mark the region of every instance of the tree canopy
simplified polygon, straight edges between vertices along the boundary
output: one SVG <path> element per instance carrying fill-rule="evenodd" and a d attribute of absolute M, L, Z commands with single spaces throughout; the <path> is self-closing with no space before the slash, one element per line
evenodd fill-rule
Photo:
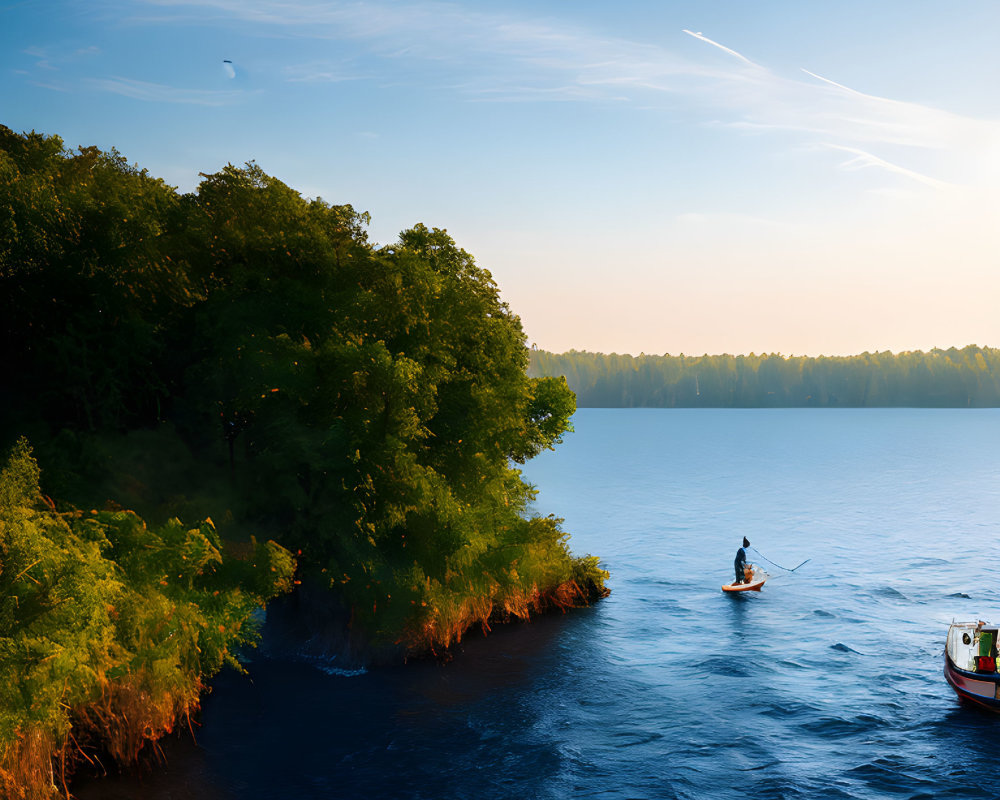
<path fill-rule="evenodd" d="M 356 629 L 417 648 L 445 646 L 475 622 L 555 601 L 568 603 L 604 591 L 596 560 L 571 558 L 558 520 L 532 515 L 533 491 L 515 466 L 560 441 L 576 405 L 563 378 L 527 376 L 529 357 L 519 319 L 503 301 L 491 276 L 443 230 L 416 224 L 388 246 L 375 246 L 366 239 L 368 216 L 348 206 L 305 198 L 252 163 L 204 175 L 195 193 L 181 194 L 118 155 L 87 148 L 68 152 L 57 137 L 0 131 L 0 326 L 12 398 L 0 414 L 0 434 L 30 434 L 54 491 L 80 503 L 110 462 L 97 444 L 140 429 L 175 432 L 197 463 L 228 477 L 234 519 L 262 527 L 302 554 L 303 569 L 334 588 L 350 604 Z"/>

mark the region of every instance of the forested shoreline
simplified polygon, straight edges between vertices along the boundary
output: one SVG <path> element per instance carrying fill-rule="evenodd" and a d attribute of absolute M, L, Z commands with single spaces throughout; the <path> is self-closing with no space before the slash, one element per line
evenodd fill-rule
<path fill-rule="evenodd" d="M 842 357 L 805 357 L 774 354 L 679 356 L 603 354 L 575 350 L 560 354 L 532 349 L 529 375 L 565 378 L 580 407 L 720 407 L 749 408 L 763 407 L 1000 407 L 1000 350 L 970 345 L 961 349 L 871 353 Z"/>
<path fill-rule="evenodd" d="M 502 300 L 492 277 L 443 230 L 416 224 L 390 245 L 378 248 L 366 239 L 367 214 L 300 195 L 253 163 L 204 175 L 195 193 L 180 193 L 113 151 L 66 149 L 59 137 L 0 130 L 0 343 L 6 356 L 0 446 L 11 454 L 0 482 L 0 582 L 6 587 L 0 626 L 0 666 L 12 697 L 0 722 L 0 785 L 9 797 L 49 797 L 76 763 L 102 754 L 125 762 L 192 712 L 206 680 L 253 638 L 251 608 L 301 584 L 299 603 L 328 603 L 342 616 L 344 652 L 362 660 L 444 652 L 468 631 L 551 608 L 586 604 L 607 593 L 597 557 L 571 555 L 561 520 L 532 512 L 533 490 L 515 466 L 557 443 L 570 426 L 575 400 L 564 379 L 528 377 L 529 354 L 519 319 Z"/>

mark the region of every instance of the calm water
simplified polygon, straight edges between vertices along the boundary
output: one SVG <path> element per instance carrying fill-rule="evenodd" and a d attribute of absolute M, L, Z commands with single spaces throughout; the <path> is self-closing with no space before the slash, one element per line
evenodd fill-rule
<path fill-rule="evenodd" d="M 538 511 L 565 517 L 574 552 L 599 554 L 612 574 L 612 596 L 592 608 L 506 628 L 487 638 L 473 637 L 449 665 L 415 664 L 347 677 L 307 664 L 258 657 L 247 677 L 224 673 L 206 701 L 197 745 L 176 739 L 165 744 L 167 763 L 142 779 L 112 779 L 80 785 L 79 797 L 212 800 L 282 798 L 738 798 L 991 797 L 1000 748 L 1000 719 L 960 706 L 941 675 L 944 635 L 951 619 L 1000 618 L 1000 410 L 583 410 L 574 417 L 576 433 L 524 469 L 540 490 Z M 812 559 L 792 575 L 776 570 L 760 595 L 730 598 L 718 590 L 732 575 L 732 559 L 743 535 L 768 558 L 788 567 Z"/>

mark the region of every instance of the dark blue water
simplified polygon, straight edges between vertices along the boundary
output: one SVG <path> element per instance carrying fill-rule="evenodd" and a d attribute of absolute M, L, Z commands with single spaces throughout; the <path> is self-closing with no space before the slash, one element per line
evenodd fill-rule
<path fill-rule="evenodd" d="M 574 417 L 576 432 L 523 470 L 540 489 L 537 509 L 563 517 L 575 552 L 599 554 L 612 574 L 612 595 L 594 607 L 472 637 L 449 664 L 418 663 L 351 676 L 337 674 L 334 664 L 315 665 L 257 657 L 246 676 L 223 673 L 206 701 L 197 746 L 180 739 L 165 743 L 166 764 L 143 776 L 80 783 L 79 797 L 212 800 L 282 798 L 743 798 L 991 797 L 1000 743 L 1000 719 L 960 706 L 941 676 L 943 641 L 951 619 L 1000 619 L 1000 410 L 582 410 Z M 792 575 L 775 568 L 761 595 L 731 597 L 718 589 L 731 578 L 733 556 L 744 534 L 768 558 L 787 567 L 812 559 Z"/>

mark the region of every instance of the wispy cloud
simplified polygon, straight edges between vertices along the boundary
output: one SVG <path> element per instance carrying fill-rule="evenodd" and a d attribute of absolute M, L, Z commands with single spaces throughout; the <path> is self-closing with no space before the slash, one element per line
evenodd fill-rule
<path fill-rule="evenodd" d="M 35 68 L 51 71 L 57 70 L 57 68 L 53 63 L 48 53 L 45 49 L 38 47 L 28 47 L 21 52 L 35 60 Z"/>
<path fill-rule="evenodd" d="M 958 182 L 974 171 L 967 166 L 977 154 L 990 151 L 1000 139 L 1000 123 L 966 117 L 924 105 L 867 94 L 809 70 L 787 77 L 699 31 L 684 29 L 680 32 L 732 57 L 732 62 L 696 58 L 669 39 L 642 41 L 601 35 L 575 25 L 451 2 L 342 2 L 322 0 L 146 0 L 146 5 L 185 15 L 223 16 L 258 26 L 263 33 L 317 40 L 349 41 L 366 51 L 368 63 L 399 80 L 401 61 L 413 66 L 402 77 L 463 95 L 470 100 L 533 102 L 539 99 L 624 104 L 643 109 L 684 109 L 689 118 L 702 114 L 703 122 L 761 134 L 776 132 L 797 134 L 803 144 L 832 145 L 854 155 L 844 168 L 876 167 L 883 174 L 914 180 L 934 189 Z M 342 81 L 354 71 L 308 63 L 284 70 L 285 80 L 317 83 Z M 118 87 L 123 92 L 142 92 L 132 86 Z M 456 71 L 464 78 L 454 82 Z"/>
<path fill-rule="evenodd" d="M 366 76 L 357 74 L 341 65 L 329 62 L 315 62 L 293 65 L 284 68 L 283 75 L 287 81 L 301 83 L 338 83 L 361 80 Z"/>
<path fill-rule="evenodd" d="M 69 64 L 73 64 L 82 60 L 99 55 L 101 51 L 99 47 L 93 45 L 66 52 L 54 48 L 35 46 L 24 48 L 21 52 L 30 57 L 36 59 L 34 67 L 50 71 L 56 71 Z"/>
<path fill-rule="evenodd" d="M 205 106 L 221 106 L 230 105 L 241 101 L 246 97 L 243 91 L 222 91 L 186 89 L 118 77 L 102 79 L 89 79 L 84 82 L 91 89 L 120 95 L 147 102 L 191 104 Z"/>
<path fill-rule="evenodd" d="M 34 80 L 30 80 L 31 85 L 48 90 L 63 93 L 68 93 L 71 91 L 69 87 L 49 81 L 50 82 Z"/>
<path fill-rule="evenodd" d="M 517 17 L 510 13 L 474 10 L 456 3 L 419 1 L 410 3 L 278 2 L 274 0 L 146 0 L 146 5 L 182 9 L 186 20 L 193 14 L 227 15 L 242 22 L 259 25 L 270 33 L 316 40 L 349 40 L 363 44 L 376 56 L 395 62 L 406 60 L 432 65 L 461 65 L 468 77 L 486 90 L 513 86 L 568 85 L 567 77 L 580 86 L 623 83 L 663 90 L 672 76 L 682 80 L 692 75 L 723 77 L 724 73 L 716 66 L 696 63 L 658 45 L 596 35 L 577 27 Z"/>

